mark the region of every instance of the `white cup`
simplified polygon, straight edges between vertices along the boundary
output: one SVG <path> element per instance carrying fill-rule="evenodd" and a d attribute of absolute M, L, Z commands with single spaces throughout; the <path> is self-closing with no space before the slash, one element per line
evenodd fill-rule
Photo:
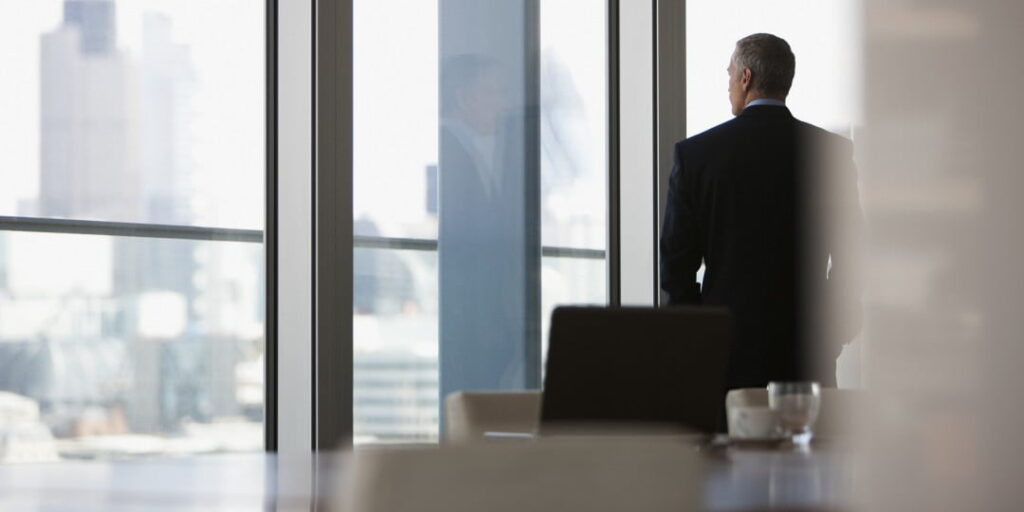
<path fill-rule="evenodd" d="M 778 437 L 778 418 L 776 413 L 766 406 L 735 406 L 728 409 L 728 428 L 730 437 L 741 439 L 766 439 Z"/>

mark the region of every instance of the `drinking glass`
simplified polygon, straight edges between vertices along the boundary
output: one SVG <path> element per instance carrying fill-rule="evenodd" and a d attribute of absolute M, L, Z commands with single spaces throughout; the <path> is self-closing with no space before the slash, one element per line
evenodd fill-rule
<path fill-rule="evenodd" d="M 819 413 L 820 405 L 820 385 L 815 382 L 769 382 L 768 389 L 769 407 L 778 415 L 778 425 L 781 433 L 789 438 L 794 445 L 807 446 L 813 436 L 813 427 Z"/>

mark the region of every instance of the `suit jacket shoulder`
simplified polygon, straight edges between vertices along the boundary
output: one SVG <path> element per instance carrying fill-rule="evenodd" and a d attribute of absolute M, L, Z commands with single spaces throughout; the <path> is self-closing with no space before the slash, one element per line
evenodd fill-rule
<path fill-rule="evenodd" d="M 737 117 L 697 134 L 677 142 L 675 148 L 677 157 L 683 157 L 687 163 L 697 163 L 711 155 L 729 141 L 734 139 L 739 118 Z"/>

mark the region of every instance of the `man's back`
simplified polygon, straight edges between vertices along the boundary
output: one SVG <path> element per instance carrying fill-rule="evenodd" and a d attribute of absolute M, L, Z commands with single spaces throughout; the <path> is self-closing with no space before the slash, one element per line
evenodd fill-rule
<path fill-rule="evenodd" d="M 809 222 L 829 215 L 807 200 L 825 193 L 817 188 L 826 182 L 843 188 L 838 195 L 856 198 L 856 182 L 848 140 L 794 119 L 785 106 L 749 106 L 737 118 L 677 144 L 662 239 L 662 284 L 673 304 L 692 303 L 727 306 L 736 318 L 737 338 L 730 361 L 729 387 L 762 386 L 770 380 L 834 380 L 834 376 L 816 374 L 806 361 L 811 345 L 804 316 L 809 312 L 815 291 L 825 289 L 830 254 L 836 252 L 827 236 L 816 236 L 821 227 Z M 695 285 L 694 274 L 703 260 L 706 268 L 702 288 Z M 814 349 L 834 350 L 840 345 L 817 340 Z M 842 154 L 840 167 L 819 156 Z M 833 257 L 833 264 L 846 259 Z M 822 176 L 832 172 L 841 176 Z"/>

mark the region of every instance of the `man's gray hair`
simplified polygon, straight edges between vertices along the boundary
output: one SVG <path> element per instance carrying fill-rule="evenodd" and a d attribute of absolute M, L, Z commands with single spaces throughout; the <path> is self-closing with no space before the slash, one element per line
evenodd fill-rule
<path fill-rule="evenodd" d="M 784 98 L 790 90 L 795 72 L 795 58 L 788 43 L 783 39 L 768 33 L 758 33 L 743 38 L 737 41 L 733 64 L 737 73 L 741 73 L 745 67 L 751 70 L 753 88 L 766 96 Z"/>

